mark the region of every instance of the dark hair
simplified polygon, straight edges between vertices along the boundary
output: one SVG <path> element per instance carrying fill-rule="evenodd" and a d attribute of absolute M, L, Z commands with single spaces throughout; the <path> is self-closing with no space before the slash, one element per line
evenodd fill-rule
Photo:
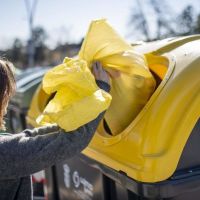
<path fill-rule="evenodd" d="M 14 75 L 12 71 L 12 63 L 9 62 L 5 60 L 1 59 L 0 60 L 0 129 L 5 129 L 4 123 L 4 119 L 3 118 L 6 113 L 5 112 L 7 108 L 7 106 L 11 96 L 14 94 L 16 86 L 15 81 Z"/>

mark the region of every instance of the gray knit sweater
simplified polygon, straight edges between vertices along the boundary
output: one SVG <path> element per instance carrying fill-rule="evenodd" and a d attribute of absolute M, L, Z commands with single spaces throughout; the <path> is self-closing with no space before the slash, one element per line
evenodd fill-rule
<path fill-rule="evenodd" d="M 0 200 L 32 200 L 32 189 L 30 175 L 45 168 L 49 167 L 70 158 L 83 150 L 89 143 L 92 138 L 99 123 L 103 116 L 102 112 L 96 119 L 70 133 L 64 133 L 66 132 L 55 125 L 38 128 L 31 130 L 26 130 L 21 133 L 12 135 L 7 133 L 0 135 Z M 104 90 L 109 91 L 109 85 L 101 81 L 97 81 L 98 86 Z"/>

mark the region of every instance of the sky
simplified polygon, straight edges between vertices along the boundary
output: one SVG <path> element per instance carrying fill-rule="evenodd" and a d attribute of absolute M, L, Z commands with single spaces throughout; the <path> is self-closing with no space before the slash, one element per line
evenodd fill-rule
<path fill-rule="evenodd" d="M 128 40 L 129 38 L 128 23 L 131 13 L 134 12 L 133 7 L 136 0 L 65 0 L 38 0 L 34 17 L 34 26 L 43 26 L 48 34 L 48 45 L 53 47 L 58 41 L 63 42 L 69 41 L 70 42 L 78 42 L 84 37 L 86 33 L 91 20 L 102 18 L 106 18 L 109 22 L 118 32 L 121 35 Z M 0 16 L 0 49 L 8 48 L 12 43 L 15 38 L 19 38 L 23 41 L 26 42 L 29 36 L 29 31 L 27 17 L 27 12 L 25 4 L 25 0 L 0 0 L 1 9 Z M 186 5 L 191 4 L 197 8 L 200 8 L 200 4 L 199 0 L 166 0 L 172 8 L 174 12 L 180 12 Z M 144 5 L 148 0 L 140 0 Z M 32 4 L 33 0 L 27 0 Z M 149 18 L 152 17 L 150 13 Z"/>

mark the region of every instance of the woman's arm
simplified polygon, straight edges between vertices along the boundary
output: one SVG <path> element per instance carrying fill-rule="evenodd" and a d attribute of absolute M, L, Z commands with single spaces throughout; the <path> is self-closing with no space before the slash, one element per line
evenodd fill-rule
<path fill-rule="evenodd" d="M 81 127 L 74 131 L 67 133 L 63 130 L 54 125 L 46 127 L 46 129 L 49 134 L 40 135 L 34 136 L 36 137 L 29 136 L 29 132 L 32 132 L 27 130 L 21 133 L 8 136 L 0 136 L 0 179 L 10 179 L 17 178 L 29 175 L 34 173 L 43 169 L 51 166 L 70 158 L 80 152 L 88 145 L 94 134 L 100 121 L 103 116 L 102 112 L 96 119 Z M 107 91 L 109 90 L 109 85 L 101 81 L 101 88 Z M 37 128 L 37 132 L 40 133 L 40 131 L 45 132 L 45 127 L 41 128 Z"/>
<path fill-rule="evenodd" d="M 91 139 L 95 132 L 99 122 L 102 118 L 103 114 L 100 114 L 96 119 L 81 127 L 75 131 L 73 131 L 70 133 L 66 133 L 62 130 L 44 135 L 40 135 L 33 137 L 29 137 L 24 133 L 17 134 L 10 136 L 0 136 L 0 179 L 10 179 L 17 178 L 29 175 L 34 173 L 43 169 L 51 166 L 70 158 L 83 150 L 89 143 Z M 56 128 L 52 127 L 52 130 Z M 49 131 L 51 128 L 49 127 Z"/>

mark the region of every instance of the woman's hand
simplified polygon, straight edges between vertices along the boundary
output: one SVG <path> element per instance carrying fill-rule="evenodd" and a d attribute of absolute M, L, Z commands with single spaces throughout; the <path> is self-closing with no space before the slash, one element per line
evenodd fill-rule
<path fill-rule="evenodd" d="M 102 67 L 101 63 L 98 61 L 97 61 L 93 63 L 92 66 L 92 72 L 96 80 L 104 81 L 105 82 L 109 85 L 110 85 L 110 79 L 109 75 Z"/>

